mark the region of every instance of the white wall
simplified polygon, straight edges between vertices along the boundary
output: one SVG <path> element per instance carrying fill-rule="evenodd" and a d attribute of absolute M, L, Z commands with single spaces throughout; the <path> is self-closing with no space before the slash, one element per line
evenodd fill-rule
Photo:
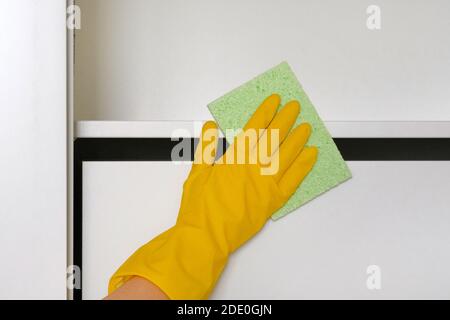
<path fill-rule="evenodd" d="M 65 299 L 66 295 L 65 279 L 66 261 L 66 69 L 66 53 L 65 0 L 0 0 L 0 202 L 0 299 L 42 299 L 46 298 Z"/>
<path fill-rule="evenodd" d="M 211 117 L 206 104 L 265 70 L 285 60 L 290 63 L 322 117 L 327 121 L 400 120 L 450 120 L 450 65 L 449 22 L 450 0 L 340 0 L 163 0 L 77 0 L 82 10 L 82 29 L 76 34 L 76 120 L 203 120 Z M 381 7 L 381 30 L 371 31 L 366 28 L 366 9 L 372 3 Z"/>

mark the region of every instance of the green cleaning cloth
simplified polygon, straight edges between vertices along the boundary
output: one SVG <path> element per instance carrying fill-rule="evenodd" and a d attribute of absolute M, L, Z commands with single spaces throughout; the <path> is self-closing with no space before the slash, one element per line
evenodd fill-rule
<path fill-rule="evenodd" d="M 274 220 L 278 219 L 293 211 L 312 199 L 351 178 L 351 173 L 327 129 L 288 64 L 284 62 L 269 70 L 211 103 L 207 106 L 225 135 L 237 129 L 243 128 L 262 101 L 272 93 L 276 93 L 281 96 L 283 105 L 292 100 L 298 100 L 301 105 L 301 112 L 295 126 L 302 122 L 309 122 L 313 130 L 307 145 L 316 145 L 319 150 L 318 160 L 313 169 L 287 203 L 272 216 Z M 233 141 L 234 136 L 225 136 L 229 143 Z"/>

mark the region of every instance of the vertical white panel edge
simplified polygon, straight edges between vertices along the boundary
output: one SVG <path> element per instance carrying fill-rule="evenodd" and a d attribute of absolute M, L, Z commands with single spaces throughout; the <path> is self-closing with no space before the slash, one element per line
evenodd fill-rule
<path fill-rule="evenodd" d="M 73 158 L 74 138 L 74 51 L 75 41 L 74 37 L 75 33 L 74 30 L 67 28 L 67 170 L 67 246 L 67 266 L 73 265 L 73 188 L 73 164 L 74 156 Z M 67 299 L 73 299 L 73 290 L 67 290 Z M 68 7 L 75 4 L 75 0 L 67 0 L 66 6 Z"/>
<path fill-rule="evenodd" d="M 0 224 L 2 228 L 0 235 L 0 251 L 2 255 L 0 266 L 0 299 L 66 299 L 67 219 L 67 93 L 66 1 L 51 0 L 25 0 L 21 1 L 0 1 L 0 60 L 2 64 L 0 72 L 0 142 L 2 149 L 0 160 Z"/>

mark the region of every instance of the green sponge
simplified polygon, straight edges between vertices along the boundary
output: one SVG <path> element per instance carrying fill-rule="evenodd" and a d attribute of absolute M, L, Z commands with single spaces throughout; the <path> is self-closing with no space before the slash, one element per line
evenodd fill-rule
<path fill-rule="evenodd" d="M 301 105 L 301 113 L 295 124 L 303 122 L 309 122 L 313 129 L 308 144 L 317 146 L 319 150 L 317 163 L 298 189 L 285 205 L 271 217 L 275 220 L 284 216 L 314 198 L 341 183 L 351 178 L 351 173 L 324 124 L 288 64 L 284 62 L 271 69 L 209 104 L 208 107 L 219 126 L 225 134 L 230 134 L 233 130 L 243 128 L 257 108 L 266 97 L 273 93 L 278 93 L 282 99 L 282 105 L 292 100 L 298 100 Z M 226 136 L 227 141 L 231 142 L 235 136 Z"/>

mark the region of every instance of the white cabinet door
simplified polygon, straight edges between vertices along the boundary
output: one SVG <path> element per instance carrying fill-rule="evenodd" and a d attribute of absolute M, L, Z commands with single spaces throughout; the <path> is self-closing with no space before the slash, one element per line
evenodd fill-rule
<path fill-rule="evenodd" d="M 66 113 L 66 38 L 65 17 L 66 1 L 44 0 L 35 1 L 31 0 L 14 1 L 10 0 L 0 0 L 0 198 L 0 299 L 66 299 L 65 277 L 66 263 L 66 218 L 67 214 L 66 195 L 67 191 L 66 174 Z"/>
<path fill-rule="evenodd" d="M 258 235 L 233 254 L 212 296 L 215 299 L 445 299 L 450 298 L 449 290 L 450 246 L 448 231 L 450 227 L 449 201 L 450 179 L 450 161 L 349 161 L 354 178 L 321 196 L 276 222 L 270 221 Z M 106 295 L 109 278 L 125 259 L 139 247 L 175 223 L 181 197 L 182 185 L 190 169 L 188 165 L 168 162 L 83 162 L 83 299 L 98 299 Z M 367 285 L 369 266 L 379 267 L 381 286 L 378 291 Z"/>

